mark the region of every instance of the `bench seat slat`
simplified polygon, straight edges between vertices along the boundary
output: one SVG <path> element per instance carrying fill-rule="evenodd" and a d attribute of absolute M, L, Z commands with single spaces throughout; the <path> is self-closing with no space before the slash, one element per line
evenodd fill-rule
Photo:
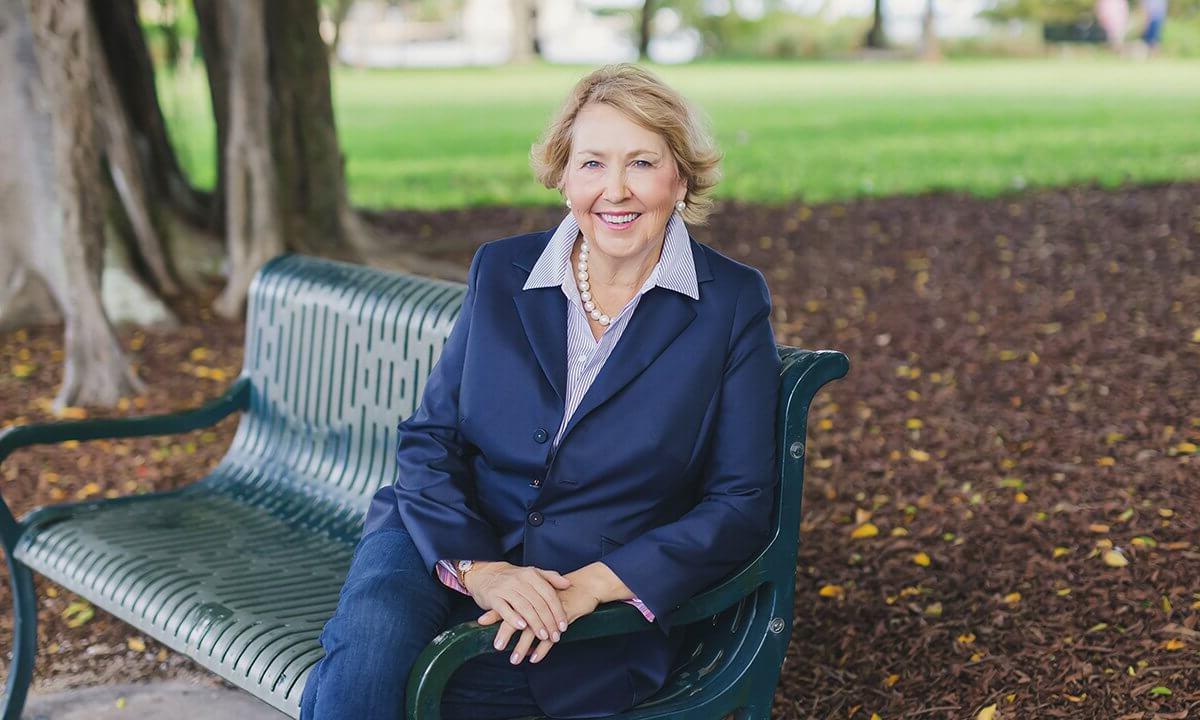
<path fill-rule="evenodd" d="M 317 636 L 335 608 L 359 528 L 357 514 L 338 513 L 327 503 L 314 503 L 312 497 L 276 497 L 274 507 L 240 501 L 237 496 L 262 499 L 263 490 L 248 489 L 243 482 L 234 487 L 219 467 L 214 475 L 182 491 L 143 496 L 138 502 L 101 501 L 74 506 L 74 512 L 48 515 L 42 525 L 35 522 L 23 535 L 15 555 L 20 561 L 65 588 L 81 596 L 286 713 L 297 716 L 302 677 L 321 654 Z M 314 533 L 313 527 L 330 527 L 327 512 L 347 518 L 334 532 Z"/>

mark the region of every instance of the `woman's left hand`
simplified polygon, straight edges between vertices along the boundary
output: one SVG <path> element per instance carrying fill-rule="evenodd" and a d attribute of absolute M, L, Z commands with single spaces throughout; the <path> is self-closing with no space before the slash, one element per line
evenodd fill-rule
<path fill-rule="evenodd" d="M 589 588 L 582 584 L 574 583 L 571 587 L 558 591 L 558 596 L 567 615 L 568 626 L 577 619 L 593 612 L 599 606 L 599 600 Z M 500 622 L 494 645 L 498 651 L 507 646 L 517 628 L 505 621 L 494 610 L 488 610 L 477 621 L 482 625 L 488 625 Z M 510 659 L 511 664 L 519 664 L 524 658 L 537 638 L 531 629 L 525 628 L 521 633 Z M 552 639 L 540 641 L 530 658 L 531 663 L 539 663 L 556 643 Z"/>

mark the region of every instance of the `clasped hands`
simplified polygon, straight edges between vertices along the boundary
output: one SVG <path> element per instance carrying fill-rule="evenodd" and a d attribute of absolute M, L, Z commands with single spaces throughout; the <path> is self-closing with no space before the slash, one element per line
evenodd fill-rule
<path fill-rule="evenodd" d="M 521 632 L 510 659 L 511 664 L 520 664 L 536 641 L 537 645 L 529 656 L 531 664 L 542 660 L 573 621 L 594 611 L 601 602 L 593 574 L 596 566 L 610 571 L 598 563 L 564 575 L 554 571 L 515 565 L 503 561 L 478 563 L 476 568 L 466 576 L 466 587 L 478 605 L 486 611 L 477 620 L 482 626 L 500 622 L 494 645 L 498 651 L 508 646 L 513 634 Z"/>

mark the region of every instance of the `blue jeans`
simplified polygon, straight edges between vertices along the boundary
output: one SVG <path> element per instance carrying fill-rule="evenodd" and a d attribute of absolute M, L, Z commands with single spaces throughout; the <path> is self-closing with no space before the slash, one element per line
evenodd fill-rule
<path fill-rule="evenodd" d="M 416 657 L 438 633 L 461 622 L 476 619 L 482 612 L 470 597 L 447 588 L 428 572 L 407 530 L 386 528 L 364 535 L 357 545 L 335 613 L 322 630 L 320 640 L 326 654 L 311 670 L 301 698 L 301 720 L 399 720 L 404 718 L 406 682 Z M 442 712 L 444 720 L 496 720 L 542 714 L 530 693 L 523 667 L 510 665 L 506 652 L 493 652 L 470 660 L 451 676 L 443 697 Z"/>

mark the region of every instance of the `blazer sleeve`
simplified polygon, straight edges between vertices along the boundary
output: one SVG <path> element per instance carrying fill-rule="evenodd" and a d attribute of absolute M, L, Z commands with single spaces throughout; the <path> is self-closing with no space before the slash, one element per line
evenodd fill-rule
<path fill-rule="evenodd" d="M 663 632 L 669 631 L 667 617 L 676 607 L 737 569 L 766 544 L 772 523 L 775 489 L 775 423 L 778 398 L 780 363 L 770 320 L 771 302 L 762 273 L 755 272 L 757 283 L 746 283 L 737 301 L 730 344 L 725 362 L 709 455 L 702 471 L 698 503 L 678 520 L 644 533 L 605 556 L 602 560 L 651 611 Z"/>
<path fill-rule="evenodd" d="M 431 574 L 438 561 L 449 558 L 470 558 L 474 560 L 503 560 L 496 529 L 475 508 L 472 473 L 466 455 L 466 443 L 458 427 L 459 394 L 466 350 L 477 294 L 478 277 L 486 248 L 484 244 L 475 254 L 468 274 L 467 289 L 459 315 L 437 362 L 430 372 L 419 407 L 411 417 L 399 423 L 397 430 L 396 475 L 393 490 L 398 512 Z"/>

